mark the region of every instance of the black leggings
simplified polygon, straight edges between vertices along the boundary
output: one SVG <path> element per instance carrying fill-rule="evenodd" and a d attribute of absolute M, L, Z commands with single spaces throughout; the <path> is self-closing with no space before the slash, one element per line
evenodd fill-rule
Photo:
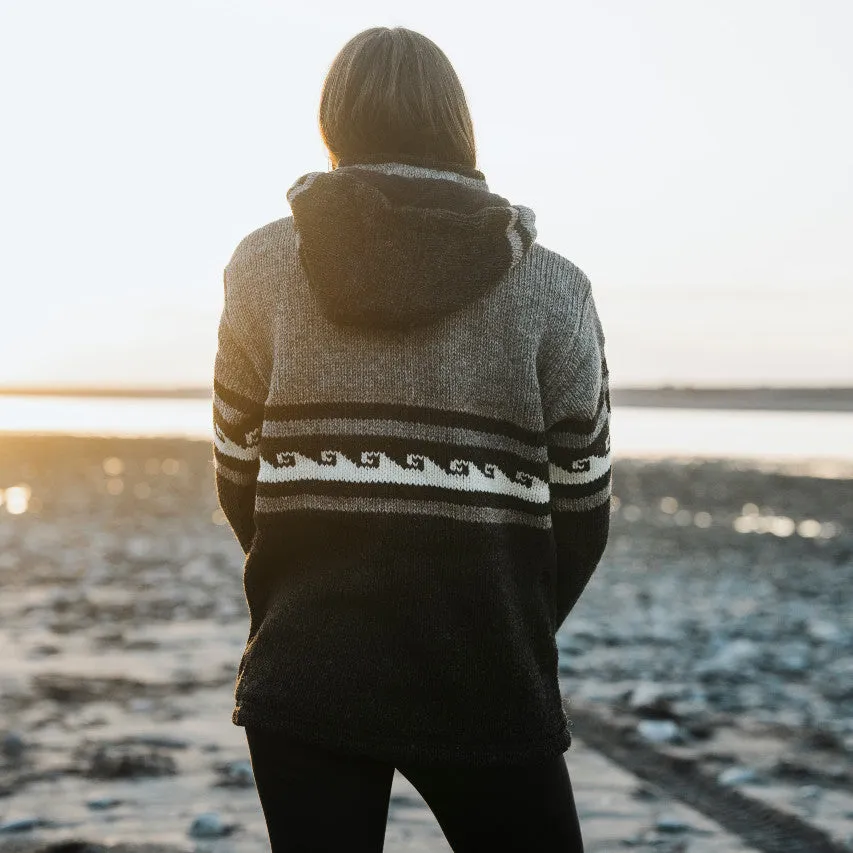
<path fill-rule="evenodd" d="M 319 853 L 323 851 L 347 851 L 351 853 L 376 853 L 383 850 L 394 765 L 369 758 L 346 755 L 289 738 L 275 731 L 245 727 L 252 766 L 273 853 Z M 543 853 L 583 853 L 583 845 L 573 793 L 564 757 L 559 755 L 540 765 L 491 767 L 470 769 L 404 766 L 396 768 L 417 789 L 434 815 L 454 853 L 485 853 L 521 851 Z"/>

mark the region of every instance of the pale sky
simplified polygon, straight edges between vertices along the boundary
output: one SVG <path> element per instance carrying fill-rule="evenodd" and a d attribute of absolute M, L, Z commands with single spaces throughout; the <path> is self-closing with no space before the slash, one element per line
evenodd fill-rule
<path fill-rule="evenodd" d="M 285 191 L 302 173 L 329 168 L 316 125 L 320 91 L 329 64 L 348 38 L 366 27 L 403 25 L 428 35 L 446 52 L 462 81 L 473 118 L 481 168 L 492 191 L 534 209 L 540 243 L 572 259 L 590 278 L 604 328 L 612 385 L 687 384 L 853 384 L 853 167 L 853 3 L 843 0 L 609 0 L 499 5 L 488 3 L 323 2 L 58 0 L 0 0 L 0 227 L 3 273 L 0 313 L 0 385 L 210 385 L 222 293 L 222 270 L 243 235 L 290 212 Z"/>

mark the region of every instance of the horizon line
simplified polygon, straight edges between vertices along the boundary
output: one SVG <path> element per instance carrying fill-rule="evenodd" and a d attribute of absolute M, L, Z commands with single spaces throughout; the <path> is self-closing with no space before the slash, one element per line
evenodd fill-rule
<path fill-rule="evenodd" d="M 706 385 L 665 383 L 656 385 L 624 385 L 610 387 L 611 404 L 618 406 L 688 408 L 797 410 L 853 412 L 853 385 L 777 385 L 765 384 L 743 385 Z M 213 390 L 212 386 L 174 386 L 170 387 L 140 386 L 0 386 L 0 397 L 42 397 L 136 399 L 212 399 Z"/>

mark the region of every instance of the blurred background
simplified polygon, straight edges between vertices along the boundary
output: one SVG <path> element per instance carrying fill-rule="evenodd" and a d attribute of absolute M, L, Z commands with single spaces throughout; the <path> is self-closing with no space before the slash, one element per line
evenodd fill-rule
<path fill-rule="evenodd" d="M 432 37 L 453 62 L 468 97 L 482 169 L 492 191 L 535 210 L 539 242 L 573 260 L 590 278 L 604 330 L 612 385 L 614 470 L 611 538 L 600 568 L 558 636 L 564 696 L 601 714 L 617 714 L 626 731 L 662 749 L 686 749 L 715 779 L 739 777 L 753 796 L 785 807 L 843 841 L 853 834 L 850 757 L 853 746 L 853 626 L 849 617 L 853 556 L 853 272 L 849 251 L 853 222 L 852 5 L 844 0 L 707 2 L 605 0 L 596 4 L 529 2 L 518 8 L 454 3 L 329 2 L 311 7 L 272 1 L 0 2 L 0 234 L 3 262 L 0 360 L 0 850 L 40 850 L 72 835 L 97 843 L 151 841 L 168 848 L 251 851 L 267 849 L 242 731 L 230 723 L 233 683 L 248 624 L 241 582 L 242 555 L 215 500 L 211 459 L 211 388 L 224 267 L 243 235 L 290 213 L 285 191 L 302 173 L 329 168 L 317 125 L 320 87 L 335 54 L 358 30 L 403 25 Z M 665 848 L 657 812 L 664 806 L 686 824 L 675 845 L 704 820 L 676 800 L 630 799 L 618 773 L 635 776 L 584 744 L 582 726 L 568 757 L 589 850 Z M 449 850 L 417 794 L 397 773 L 385 849 Z M 712 821 L 707 850 L 743 850 Z M 765 739 L 743 768 L 732 758 L 756 743 L 757 726 Z"/>

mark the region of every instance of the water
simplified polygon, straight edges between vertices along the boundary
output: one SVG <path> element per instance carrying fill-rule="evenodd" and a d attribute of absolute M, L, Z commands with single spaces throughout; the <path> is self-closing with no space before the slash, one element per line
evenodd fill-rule
<path fill-rule="evenodd" d="M 614 456 L 652 456 L 667 455 L 797 459 L 801 458 L 853 460 L 853 412 L 829 412 L 700 409 L 613 406 L 611 446 Z M 142 398 L 100 398 L 0 396 L 0 432 L 15 432 L 112 436 L 118 437 L 165 436 L 212 440 L 212 405 L 210 399 Z"/>

